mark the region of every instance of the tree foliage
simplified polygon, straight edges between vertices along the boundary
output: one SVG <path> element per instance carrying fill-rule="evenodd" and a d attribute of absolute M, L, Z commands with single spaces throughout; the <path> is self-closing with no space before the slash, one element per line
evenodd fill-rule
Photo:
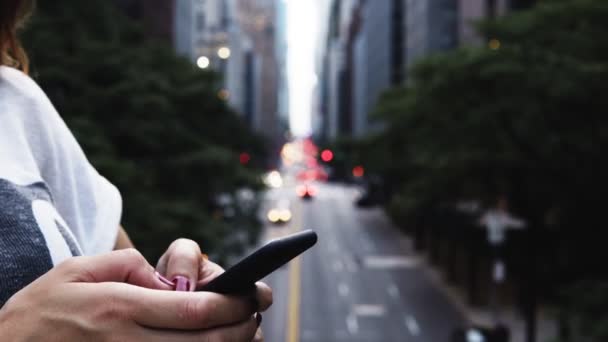
<path fill-rule="evenodd" d="M 543 1 L 534 9 L 480 24 L 481 33 L 499 45 L 463 48 L 424 59 L 411 70 L 409 86 L 387 92 L 376 107 L 373 117 L 386 123 L 386 131 L 373 139 L 371 151 L 383 150 L 388 158 L 369 153 L 364 157 L 392 184 L 394 192 L 389 208 L 402 219 L 414 218 L 427 207 L 476 198 L 491 207 L 499 196 L 508 198 L 514 212 L 525 219 L 542 237 L 539 249 L 550 264 L 542 269 L 548 284 L 568 285 L 586 277 L 605 278 L 608 274 L 602 263 L 608 257 L 605 246 L 604 207 L 608 192 L 608 165 L 603 154 L 608 148 L 608 97 L 604 94 L 608 88 L 608 40 L 601 38 L 608 34 L 608 2 L 600 0 Z M 606 327 L 595 329 L 598 340 L 607 340 Z M 606 315 L 589 318 L 606 323 Z M 595 298 L 605 304 L 608 297 Z"/>
<path fill-rule="evenodd" d="M 41 1 L 23 37 L 33 63 L 33 76 L 47 93 L 76 136 L 93 164 L 121 190 L 124 200 L 123 223 L 138 246 L 153 262 L 174 238 L 188 237 L 200 242 L 206 251 L 223 255 L 230 252 L 223 243 L 236 235 L 254 236 L 259 228 L 255 215 L 255 206 L 245 204 L 235 196 L 240 188 L 259 189 L 258 172 L 254 166 L 243 167 L 239 163 L 239 154 L 246 151 L 259 161 L 263 158 L 264 144 L 217 95 L 221 86 L 219 74 L 198 70 L 187 60 L 177 56 L 165 43 L 148 39 L 138 23 L 131 21 L 107 1 L 99 0 L 82 1 L 66 0 L 60 3 Z M 220 194 L 229 195 L 231 203 L 217 204 Z"/>

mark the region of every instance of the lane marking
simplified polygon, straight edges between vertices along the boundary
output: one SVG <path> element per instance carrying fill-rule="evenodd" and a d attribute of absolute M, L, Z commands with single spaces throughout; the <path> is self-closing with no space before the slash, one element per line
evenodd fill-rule
<path fill-rule="evenodd" d="M 289 295 L 287 329 L 287 342 L 300 342 L 300 311 L 301 289 L 301 261 L 300 257 L 296 257 L 291 263 L 289 277 Z M 297 206 L 297 210 L 293 210 L 296 214 L 297 221 L 293 220 L 298 223 L 293 225 L 293 232 L 297 232 L 301 229 L 302 215 L 301 204 Z"/>
<path fill-rule="evenodd" d="M 409 315 L 405 317 L 405 324 L 407 328 L 412 336 L 416 336 L 420 335 L 420 328 L 416 320 L 413 316 Z"/>
<path fill-rule="evenodd" d="M 390 284 L 388 288 L 387 287 L 387 291 L 390 297 L 391 297 L 394 299 L 396 299 L 400 297 L 400 292 L 398 288 L 395 284 Z"/>
<path fill-rule="evenodd" d="M 395 255 L 397 256 L 367 256 L 363 258 L 363 263 L 367 268 L 376 269 L 383 269 L 406 268 L 413 268 L 418 267 L 421 263 L 420 258 L 415 257 L 401 256 Z"/>
<path fill-rule="evenodd" d="M 301 268 L 300 261 L 299 257 L 292 261 L 289 278 L 290 288 L 288 319 L 288 342 L 300 342 L 299 333 L 299 323 L 300 319 L 299 317 L 300 295 L 300 270 Z"/>
<path fill-rule="evenodd" d="M 359 304 L 352 307 L 352 313 L 357 316 L 368 317 L 381 317 L 386 314 L 386 310 L 385 306 L 381 305 L 369 304 Z"/>
<path fill-rule="evenodd" d="M 346 323 L 348 332 L 352 335 L 354 335 L 358 333 L 359 329 L 359 327 L 356 315 L 352 314 L 351 314 L 346 317 Z"/>
<path fill-rule="evenodd" d="M 340 296 L 344 297 L 348 296 L 348 295 L 350 291 L 348 286 L 344 283 L 340 283 L 338 287 L 338 292 L 340 295 Z"/>

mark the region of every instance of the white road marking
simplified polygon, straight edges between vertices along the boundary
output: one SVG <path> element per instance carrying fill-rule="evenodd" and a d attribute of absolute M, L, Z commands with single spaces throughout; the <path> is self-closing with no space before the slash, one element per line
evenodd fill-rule
<path fill-rule="evenodd" d="M 359 329 L 359 327 L 356 315 L 352 314 L 351 313 L 348 317 L 347 315 L 346 322 L 347 328 L 350 334 L 353 335 L 357 334 Z"/>
<path fill-rule="evenodd" d="M 414 268 L 420 265 L 421 261 L 420 259 L 416 257 L 400 256 L 367 256 L 363 258 L 363 263 L 367 268 L 378 269 L 408 268 Z"/>
<path fill-rule="evenodd" d="M 383 317 L 386 313 L 386 309 L 383 305 L 365 304 L 361 304 L 353 306 L 352 313 L 357 316 L 370 317 Z"/>
<path fill-rule="evenodd" d="M 348 295 L 350 291 L 348 286 L 344 283 L 340 283 L 338 287 L 338 292 L 340 295 L 340 296 L 344 297 L 348 296 Z"/>
<path fill-rule="evenodd" d="M 405 324 L 412 336 L 416 336 L 420 335 L 420 328 L 416 320 L 413 316 L 409 315 L 405 317 Z"/>
<path fill-rule="evenodd" d="M 390 284 L 388 288 L 387 289 L 388 294 L 394 299 L 396 299 L 400 297 L 400 292 L 398 288 L 395 284 Z"/>

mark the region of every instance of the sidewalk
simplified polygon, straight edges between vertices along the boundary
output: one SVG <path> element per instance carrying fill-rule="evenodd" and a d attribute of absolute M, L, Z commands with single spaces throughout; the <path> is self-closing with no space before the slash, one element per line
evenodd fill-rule
<path fill-rule="evenodd" d="M 493 317 L 492 312 L 489 307 L 472 307 L 468 305 L 465 294 L 463 290 L 449 284 L 445 280 L 440 270 L 432 266 L 427 260 L 426 256 L 423 253 L 422 257 L 425 261 L 422 266 L 436 288 L 440 289 L 457 308 L 471 325 L 490 326 L 493 324 Z M 525 342 L 525 323 L 521 314 L 513 307 L 502 307 L 500 314 L 502 322 L 510 328 L 511 336 L 510 342 Z M 557 324 L 550 314 L 541 308 L 537 315 L 537 338 L 536 342 L 551 342 L 556 340 L 557 334 Z"/>

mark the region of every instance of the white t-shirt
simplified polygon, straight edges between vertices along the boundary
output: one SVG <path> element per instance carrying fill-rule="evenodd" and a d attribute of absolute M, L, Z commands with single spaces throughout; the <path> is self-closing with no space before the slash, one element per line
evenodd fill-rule
<path fill-rule="evenodd" d="M 115 243 L 121 214 L 122 202 L 119 191 L 91 166 L 76 140 L 45 94 L 31 78 L 16 69 L 0 66 L 0 307 L 16 292 L 62 261 L 73 256 L 98 254 L 111 251 Z"/>

